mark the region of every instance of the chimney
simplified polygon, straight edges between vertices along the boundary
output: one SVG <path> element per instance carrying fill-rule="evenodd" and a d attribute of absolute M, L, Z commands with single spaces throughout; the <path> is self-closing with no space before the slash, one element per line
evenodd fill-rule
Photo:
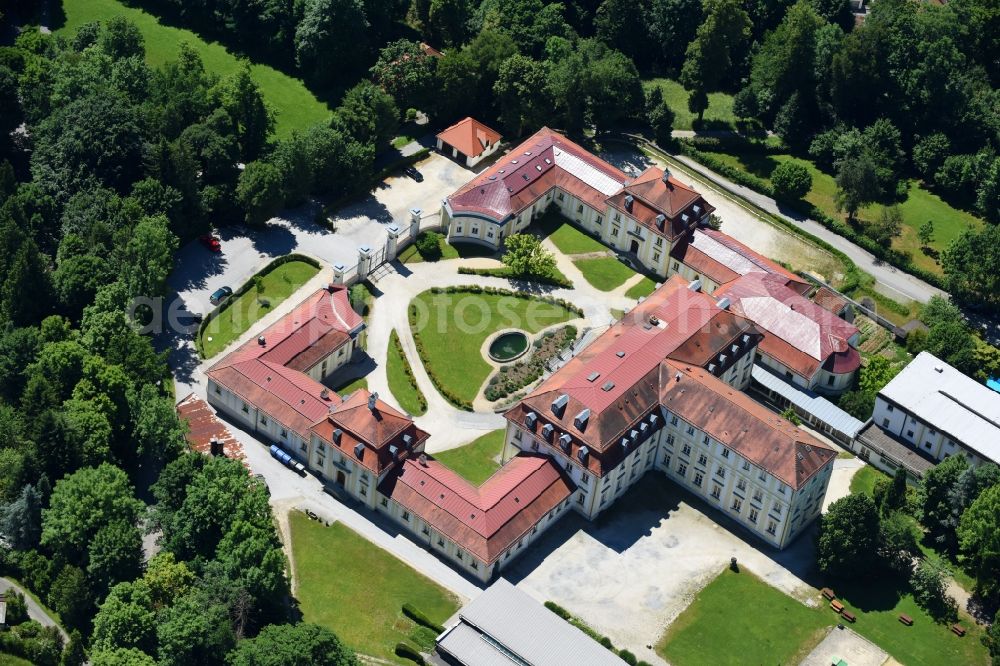
<path fill-rule="evenodd" d="M 682 373 L 678 371 L 678 373 L 677 371 L 674 378 L 675 380 L 675 382 L 679 382 L 682 376 Z"/>
<path fill-rule="evenodd" d="M 373 412 L 376 411 L 376 406 L 378 398 L 378 393 L 374 392 L 369 395 L 368 401 L 367 405 L 369 410 Z"/>
<path fill-rule="evenodd" d="M 634 198 L 632 195 L 627 195 L 624 199 L 624 204 L 626 211 L 631 213 L 633 208 Z"/>
<path fill-rule="evenodd" d="M 428 467 L 428 459 L 426 455 L 427 454 L 421 453 L 418 459 L 419 464 L 424 467 Z"/>
<path fill-rule="evenodd" d="M 325 400 L 329 400 L 330 394 L 329 390 L 325 388 L 321 390 L 320 395 L 321 399 Z"/>
<path fill-rule="evenodd" d="M 264 335 L 260 335 L 257 339 L 258 345 L 263 346 L 267 345 L 266 344 L 266 339 Z"/>
<path fill-rule="evenodd" d="M 669 169 L 665 168 L 663 170 L 663 175 L 661 176 L 661 180 L 668 190 L 672 190 L 673 186 L 669 179 L 671 175 Z"/>

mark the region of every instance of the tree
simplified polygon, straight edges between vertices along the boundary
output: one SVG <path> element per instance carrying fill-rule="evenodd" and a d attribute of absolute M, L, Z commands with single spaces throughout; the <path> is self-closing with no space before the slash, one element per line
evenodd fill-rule
<path fill-rule="evenodd" d="M 60 662 L 60 666 L 83 666 L 87 661 L 84 639 L 78 630 L 74 629 L 70 634 L 70 641 L 65 649 Z"/>
<path fill-rule="evenodd" d="M 144 217 L 136 225 L 129 240 L 124 249 L 120 267 L 128 293 L 133 296 L 145 296 L 150 297 L 166 295 L 166 280 L 173 268 L 174 254 L 178 246 L 178 239 L 170 230 L 170 222 L 163 214 L 153 217 Z"/>
<path fill-rule="evenodd" d="M 92 637 L 92 648 L 96 653 L 121 648 L 132 648 L 149 653 L 155 645 L 156 617 L 149 594 L 148 586 L 141 580 L 116 584 L 100 606 L 94 620 L 94 627 Z"/>
<path fill-rule="evenodd" d="M 672 139 L 673 126 L 675 122 L 675 113 L 668 103 L 661 97 L 660 101 L 652 106 L 647 108 L 647 119 L 652 130 L 655 141 L 662 147 L 668 145 Z M 653 88 L 653 90 L 659 90 L 659 88 Z"/>
<path fill-rule="evenodd" d="M 156 661 L 147 654 L 140 650 L 135 648 L 107 648 L 109 649 L 95 650 L 91 655 L 90 663 L 94 666 L 156 666 Z"/>
<path fill-rule="evenodd" d="M 650 23 L 649 28 L 652 42 L 660 49 L 660 57 L 666 66 L 675 71 L 680 70 L 687 45 L 691 41 L 703 19 L 701 0 L 652 0 L 648 15 Z"/>
<path fill-rule="evenodd" d="M 92 613 L 93 603 L 93 595 L 83 571 L 72 565 L 65 565 L 56 576 L 47 592 L 47 602 L 52 609 L 59 613 L 62 620 L 70 627 L 84 627 L 89 620 Z"/>
<path fill-rule="evenodd" d="M 275 215 L 284 204 L 285 196 L 283 189 L 283 178 L 279 168 L 265 161 L 257 161 L 248 164 L 240 176 L 235 194 L 237 202 L 245 213 L 245 219 L 248 224 L 258 225 L 262 224 Z"/>
<path fill-rule="evenodd" d="M 881 563 L 889 572 L 903 575 L 907 575 L 912 571 L 914 557 L 920 554 L 919 542 L 921 535 L 920 529 L 913 520 L 900 512 L 894 512 L 883 516 L 880 520 L 878 542 L 878 555 Z"/>
<path fill-rule="evenodd" d="M 994 616 L 993 621 L 986 630 L 985 634 L 982 640 L 988 649 L 990 654 L 993 659 L 992 663 L 995 666 L 1000 662 L 1000 609 Z"/>
<path fill-rule="evenodd" d="M 942 267 L 947 280 L 949 292 L 959 301 L 995 308 L 1000 304 L 1000 225 L 986 225 L 979 230 L 967 230 L 954 240 L 942 254 Z"/>
<path fill-rule="evenodd" d="M 865 234 L 874 240 L 880 245 L 886 248 L 890 248 L 892 240 L 900 235 L 902 230 L 902 214 L 898 206 L 894 205 L 892 206 L 883 206 L 876 220 L 866 223 L 864 227 Z"/>
<path fill-rule="evenodd" d="M 158 462 L 164 462 L 172 459 L 185 449 L 185 427 L 178 417 L 171 398 L 163 396 L 155 385 L 146 384 L 141 387 L 132 406 L 134 417 L 133 436 L 139 455 Z"/>
<path fill-rule="evenodd" d="M 817 553 L 817 562 L 821 570 L 829 574 L 846 578 L 856 577 L 870 571 L 874 563 L 879 543 L 879 515 L 873 500 L 867 494 L 851 494 L 832 503 L 827 513 L 821 517 Z"/>
<path fill-rule="evenodd" d="M 947 458 L 923 475 L 919 489 L 919 493 L 922 509 L 923 523 L 933 535 L 941 537 L 949 520 L 951 513 L 951 495 L 954 488 L 962 474 L 968 467 L 968 463 L 964 456 L 956 455 Z"/>
<path fill-rule="evenodd" d="M 912 150 L 912 161 L 918 172 L 926 183 L 933 183 L 935 175 L 945 160 L 951 152 L 951 143 L 947 135 L 941 132 L 936 132 L 918 140 Z"/>
<path fill-rule="evenodd" d="M 271 524 L 260 526 L 244 520 L 235 520 L 218 545 L 215 556 L 227 578 L 240 584 L 252 598 L 254 607 L 266 615 L 278 616 L 278 611 L 284 599 L 290 592 L 286 572 L 286 561 L 276 532 Z"/>
<path fill-rule="evenodd" d="M 298 666 L 298 664 L 307 663 L 317 666 L 355 666 L 359 663 L 352 651 L 339 640 L 337 636 L 327 629 L 313 624 L 302 623 L 293 625 L 268 625 L 255 638 L 241 640 L 235 650 L 230 653 L 227 659 L 228 666 Z"/>
<path fill-rule="evenodd" d="M 397 133 L 399 120 L 399 111 L 393 98 L 380 87 L 369 81 L 362 81 L 347 91 L 334 115 L 333 126 L 358 141 L 370 144 L 377 148 L 386 144 Z"/>
<path fill-rule="evenodd" d="M 638 2 L 631 0 L 603 0 L 596 10 L 593 21 L 596 37 L 611 47 L 623 53 L 631 59 L 636 60 L 647 53 L 650 46 L 649 31 L 649 2 Z"/>
<path fill-rule="evenodd" d="M 7 321 L 16 326 L 24 326 L 35 324 L 51 312 L 53 292 L 50 273 L 42 255 L 33 240 L 25 240 L 14 256 L 5 277 L 0 283 L 0 321 Z"/>
<path fill-rule="evenodd" d="M 141 502 L 134 498 L 132 488 L 127 476 L 122 470 L 106 462 L 95 468 L 83 468 L 57 482 L 50 498 L 49 507 L 42 512 L 42 543 L 71 562 L 80 563 L 84 561 L 87 548 L 101 529 L 117 519 L 131 525 L 135 524 L 142 506 Z"/>
<path fill-rule="evenodd" d="M 173 604 L 163 609 L 157 617 L 158 664 L 162 666 L 183 666 L 189 664 L 215 664 L 222 663 L 227 652 L 231 650 L 235 641 L 227 609 L 224 605 L 212 602 L 205 594 L 194 592 L 173 600 Z"/>
<path fill-rule="evenodd" d="M 546 112 L 547 97 L 545 93 L 546 87 L 546 73 L 542 64 L 523 55 L 514 55 L 503 62 L 500 66 L 494 90 L 500 111 L 500 121 L 510 134 L 517 136 L 523 135 L 526 129 L 541 125 Z"/>
<path fill-rule="evenodd" d="M 693 41 L 688 45 L 685 60 L 680 79 L 685 88 L 690 91 L 710 91 L 730 88 L 739 80 L 750 45 L 752 22 L 738 0 L 704 0 L 704 20 L 697 30 Z"/>
<path fill-rule="evenodd" d="M 469 0 L 430 0 L 429 4 L 426 27 L 434 42 L 446 46 L 452 46 L 456 47 L 464 43 L 467 31 L 467 26 L 471 12 Z"/>
<path fill-rule="evenodd" d="M 381 50 L 377 61 L 369 71 L 374 81 L 394 99 L 399 108 L 424 108 L 430 100 L 434 83 L 434 59 L 424 53 L 418 42 L 402 39 L 390 43 Z"/>
<path fill-rule="evenodd" d="M 516 276 L 547 276 L 552 274 L 555 268 L 555 258 L 553 254 L 542 247 L 538 238 L 530 234 L 522 234 L 518 233 L 508 237 L 505 242 L 506 251 L 502 258 L 503 263 L 509 268 L 511 273 Z"/>
<path fill-rule="evenodd" d="M 948 493 L 948 499 L 951 509 L 950 516 L 942 520 L 943 538 L 951 552 L 957 552 L 958 546 L 956 530 L 965 511 L 981 494 L 986 489 L 1000 483 L 1000 467 L 992 463 L 988 463 L 975 466 L 969 466 L 960 474 Z"/>
<path fill-rule="evenodd" d="M 927 220 L 918 228 L 918 237 L 923 247 L 928 247 L 933 243 L 934 237 L 934 224 L 932 220 Z"/>
<path fill-rule="evenodd" d="M 793 425 L 798 426 L 802 423 L 801 419 L 792 407 L 790 407 L 781 412 L 781 417 L 793 424 Z"/>
<path fill-rule="evenodd" d="M 101 598 L 106 595 L 107 591 L 117 583 L 135 579 L 141 571 L 143 558 L 142 535 L 135 525 L 121 520 L 114 520 L 98 530 L 88 549 L 88 558 L 87 575 L 96 597 Z"/>
<path fill-rule="evenodd" d="M 907 473 L 905 468 L 899 468 L 893 477 L 880 506 L 882 513 L 885 514 L 904 509 L 906 505 L 907 483 Z"/>
<path fill-rule="evenodd" d="M 23 487 L 17 500 L 8 505 L 0 506 L 0 533 L 13 548 L 19 550 L 28 550 L 34 548 L 38 545 L 41 534 L 41 517 L 43 498 L 35 486 L 28 484 Z"/>
<path fill-rule="evenodd" d="M 307 0 L 303 4 L 303 17 L 296 29 L 294 40 L 296 63 L 307 78 L 321 85 L 327 85 L 349 77 L 360 68 L 369 51 L 366 35 L 368 26 L 361 0 Z"/>
<path fill-rule="evenodd" d="M 840 161 L 837 167 L 836 181 L 838 190 L 835 195 L 835 203 L 839 211 L 847 212 L 849 221 L 853 221 L 858 210 L 864 206 L 877 200 L 880 195 L 880 191 L 875 164 L 871 157 L 863 154 L 856 157 L 846 158 Z"/>
<path fill-rule="evenodd" d="M 188 592 L 195 581 L 195 576 L 184 562 L 178 562 L 172 553 L 163 551 L 159 553 L 150 560 L 143 575 L 143 580 L 148 586 L 153 607 L 158 610 L 168 605 Z"/>
<path fill-rule="evenodd" d="M 976 577 L 978 590 L 989 599 L 1000 593 L 1000 526 L 997 522 L 996 517 L 1000 508 L 1000 483 L 984 490 L 962 515 L 957 532 L 960 548 Z"/>
<path fill-rule="evenodd" d="M 24 595 L 16 590 L 10 589 L 5 593 L 7 606 L 6 613 L 6 624 L 11 627 L 20 624 L 29 620 L 27 606 Z"/>
<path fill-rule="evenodd" d="M 103 29 L 100 33 L 99 43 L 101 50 L 111 57 L 116 60 L 133 57 L 145 57 L 144 38 L 135 23 L 121 16 L 113 16 L 105 22 Z"/>
<path fill-rule="evenodd" d="M 921 559 L 910 577 L 910 583 L 913 593 L 914 600 L 936 620 L 940 622 L 953 622 L 957 617 L 957 607 L 955 601 L 947 593 L 947 580 L 949 572 L 940 565 L 927 559 Z"/>
<path fill-rule="evenodd" d="M 976 193 L 976 206 L 985 219 L 994 225 L 1000 224 L 1000 158 L 998 156 L 986 170 L 980 180 L 980 184 Z"/>
<path fill-rule="evenodd" d="M 812 177 L 807 167 L 798 162 L 785 161 L 780 163 L 771 173 L 770 179 L 777 195 L 781 197 L 796 200 L 802 199 L 810 190 L 812 186 Z"/>
<path fill-rule="evenodd" d="M 244 66 L 223 80 L 219 86 L 219 95 L 222 108 L 226 110 L 236 127 L 235 135 L 239 145 L 241 161 L 248 162 L 259 157 L 275 124 L 274 113 L 265 102 L 259 86 L 252 78 L 248 62 Z"/>

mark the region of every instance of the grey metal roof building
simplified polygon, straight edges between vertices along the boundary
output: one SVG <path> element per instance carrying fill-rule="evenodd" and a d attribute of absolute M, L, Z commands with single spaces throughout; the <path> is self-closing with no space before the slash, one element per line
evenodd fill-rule
<path fill-rule="evenodd" d="M 465 666 L 623 666 L 625 662 L 585 634 L 506 581 L 502 577 L 462 609 L 446 623 L 447 629 L 438 639 L 438 653 L 446 662 Z"/>
<path fill-rule="evenodd" d="M 818 425 L 826 432 L 845 444 L 849 444 L 864 427 L 864 423 L 846 412 L 822 396 L 812 391 L 791 384 L 762 366 L 754 364 L 751 371 L 752 379 L 769 391 L 784 398 L 801 413 L 813 416 L 809 421 L 814 425 Z M 827 425 L 829 430 L 822 428 L 822 424 Z"/>

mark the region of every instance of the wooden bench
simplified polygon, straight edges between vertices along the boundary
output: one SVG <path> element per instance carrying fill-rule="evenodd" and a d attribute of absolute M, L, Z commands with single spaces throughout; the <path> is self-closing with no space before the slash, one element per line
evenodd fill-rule
<path fill-rule="evenodd" d="M 856 616 L 852 613 L 844 609 L 841 614 L 844 619 L 853 624 L 856 620 Z"/>
<path fill-rule="evenodd" d="M 951 631 L 960 637 L 964 637 L 967 631 L 961 624 L 956 623 L 951 626 Z"/>
<path fill-rule="evenodd" d="M 828 600 L 832 601 L 832 600 L 836 599 L 836 596 L 831 588 L 825 587 L 821 590 L 822 596 Z"/>
<path fill-rule="evenodd" d="M 839 614 L 844 611 L 844 605 L 840 602 L 836 600 L 832 600 L 829 607 Z"/>
<path fill-rule="evenodd" d="M 913 626 L 913 619 L 909 616 L 905 614 L 899 614 L 898 618 L 900 622 L 907 626 Z"/>

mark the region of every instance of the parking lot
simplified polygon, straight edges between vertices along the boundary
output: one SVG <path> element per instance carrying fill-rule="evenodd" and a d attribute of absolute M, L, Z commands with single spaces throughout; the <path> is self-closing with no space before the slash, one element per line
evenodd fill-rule
<path fill-rule="evenodd" d="M 652 472 L 593 524 L 571 512 L 502 574 L 539 601 L 554 600 L 619 646 L 625 647 L 649 663 L 664 663 L 647 645 L 655 646 L 670 622 L 688 606 L 699 591 L 736 557 L 739 564 L 781 590 L 804 600 L 813 590 L 794 573 L 811 561 L 811 535 L 805 534 L 790 547 L 778 554 L 735 527 L 728 529 L 726 518 L 677 488 L 661 474 Z"/>
<path fill-rule="evenodd" d="M 409 225 L 409 210 L 414 207 L 422 208 L 424 218 L 421 226 L 436 224 L 442 199 L 468 180 L 473 172 L 436 153 L 416 164 L 419 178 L 401 173 L 387 179 L 368 195 L 344 207 L 331 217 L 333 229 L 322 226 L 315 221 L 319 205 L 314 203 L 287 211 L 269 221 L 263 229 L 229 227 L 218 230 L 222 245 L 221 253 L 213 253 L 196 240 L 178 250 L 174 269 L 168 281 L 173 294 L 166 308 L 202 315 L 212 309 L 209 296 L 222 285 L 236 289 L 272 260 L 292 252 L 300 252 L 320 260 L 323 266 L 322 275 L 329 279 L 331 265 L 339 263 L 349 267 L 357 262 L 359 248 L 364 245 L 377 250 L 387 239 L 386 227 L 393 222 L 403 228 Z M 191 317 L 174 318 L 180 327 L 168 320 L 157 338 L 158 348 L 169 350 L 171 367 L 175 372 L 178 400 L 193 391 L 201 380 L 196 368 L 199 364 L 193 341 L 197 322 Z M 300 300 L 303 295 L 292 295 L 289 300 Z"/>

